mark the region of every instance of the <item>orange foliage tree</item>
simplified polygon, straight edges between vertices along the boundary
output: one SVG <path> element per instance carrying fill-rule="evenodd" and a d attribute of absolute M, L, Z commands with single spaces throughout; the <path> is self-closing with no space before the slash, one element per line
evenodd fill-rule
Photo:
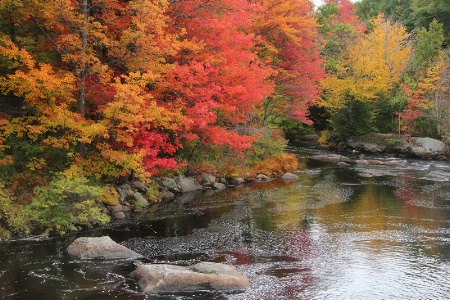
<path fill-rule="evenodd" d="M 285 1 L 265 0 L 254 2 L 263 5 L 264 11 L 255 18 L 253 22 L 254 31 L 261 36 L 261 40 L 257 45 L 258 54 L 262 60 L 269 61 L 276 72 L 272 77 L 276 87 L 275 93 L 266 97 L 260 108 L 261 124 L 266 125 L 273 117 L 292 119 L 303 123 L 312 124 L 308 117 L 308 108 L 319 99 L 319 91 L 317 83 L 325 76 L 322 66 L 323 62 L 319 55 L 319 49 L 315 41 L 318 37 L 317 24 L 313 14 L 313 7 L 311 2 L 307 0 L 291 0 Z"/>

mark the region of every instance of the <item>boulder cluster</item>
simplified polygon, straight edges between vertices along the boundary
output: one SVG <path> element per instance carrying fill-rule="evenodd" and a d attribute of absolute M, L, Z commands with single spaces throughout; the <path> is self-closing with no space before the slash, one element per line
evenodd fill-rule
<path fill-rule="evenodd" d="M 204 174 L 199 181 L 194 178 L 181 175 L 174 178 L 167 177 L 155 178 L 151 188 L 135 178 L 131 179 L 127 178 L 119 180 L 119 184 L 115 185 L 111 197 L 116 198 L 113 205 L 106 205 L 107 212 L 115 219 L 121 219 L 125 218 L 132 212 L 149 206 L 152 201 L 173 201 L 177 196 L 190 194 L 204 190 L 223 190 L 229 187 L 234 187 L 253 181 L 265 182 L 273 180 L 272 176 L 263 174 L 259 174 L 253 179 L 248 179 L 239 177 L 223 178 L 218 178 L 211 174 Z M 281 179 L 285 181 L 297 180 L 298 176 L 289 172 L 282 175 Z"/>
<path fill-rule="evenodd" d="M 247 277 L 238 272 L 234 266 L 225 264 L 210 262 L 203 262 L 188 266 L 184 266 L 165 264 L 140 264 L 129 276 L 137 280 L 139 286 L 143 293 L 151 294 L 204 291 L 241 291 L 247 289 L 250 285 Z M 141 259 L 145 257 L 115 242 L 108 236 L 101 237 L 81 237 L 72 242 L 67 249 L 68 254 L 73 258 L 83 260 L 116 259 Z"/>

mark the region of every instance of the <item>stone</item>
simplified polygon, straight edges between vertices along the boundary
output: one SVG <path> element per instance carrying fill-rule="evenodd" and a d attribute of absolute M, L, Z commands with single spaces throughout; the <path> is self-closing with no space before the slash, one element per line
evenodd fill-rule
<path fill-rule="evenodd" d="M 311 159 L 322 161 L 333 162 L 349 162 L 353 161 L 349 158 L 341 155 L 335 154 L 320 154 L 322 155 L 317 155 L 311 156 Z"/>
<path fill-rule="evenodd" d="M 259 181 L 271 181 L 271 178 L 268 176 L 264 174 L 259 174 L 256 176 L 256 180 Z"/>
<path fill-rule="evenodd" d="M 226 185 L 222 183 L 218 182 L 214 182 L 216 183 L 213 183 L 212 187 L 217 190 L 222 190 L 226 189 Z"/>
<path fill-rule="evenodd" d="M 166 187 L 168 190 L 177 192 L 179 191 L 179 187 L 175 180 L 171 178 L 167 177 L 163 177 L 161 180 L 160 184 L 164 187 Z"/>
<path fill-rule="evenodd" d="M 214 183 L 216 182 L 216 177 L 214 175 L 210 174 L 205 174 L 202 179 L 202 183 L 205 185 L 210 186 Z"/>
<path fill-rule="evenodd" d="M 125 212 L 129 212 L 133 211 L 133 207 L 131 206 L 126 205 L 122 205 L 122 211 Z"/>
<path fill-rule="evenodd" d="M 140 208 L 145 207 L 149 205 L 149 203 L 145 197 L 141 194 L 139 192 L 135 192 L 133 195 L 135 201 L 134 202 L 134 206 L 138 208 Z"/>
<path fill-rule="evenodd" d="M 222 183 L 226 185 L 227 183 L 228 185 L 228 183 L 226 179 L 227 178 L 220 178 L 219 181 L 219 183 Z"/>
<path fill-rule="evenodd" d="M 281 178 L 283 179 L 281 180 L 288 181 L 294 181 L 299 179 L 300 178 L 296 175 L 292 173 L 288 172 L 284 174 L 283 174 Z"/>
<path fill-rule="evenodd" d="M 118 212 L 116 212 L 112 213 L 112 217 L 116 219 L 122 219 L 126 218 L 126 216 L 124 212 L 122 211 Z"/>
<path fill-rule="evenodd" d="M 119 212 L 123 211 L 123 208 L 121 204 L 116 204 L 118 205 L 111 206 L 107 206 L 108 210 L 112 213 Z"/>
<path fill-rule="evenodd" d="M 166 201 L 171 201 L 175 199 L 175 194 L 169 191 L 166 191 L 163 196 L 163 199 Z"/>
<path fill-rule="evenodd" d="M 141 265 L 129 275 L 133 278 L 137 279 L 141 290 L 145 293 L 161 293 L 190 292 L 203 290 L 218 291 L 240 291 L 249 288 L 249 282 L 248 278 L 238 272 L 234 266 L 209 262 L 204 262 L 188 267 L 164 264 Z"/>
<path fill-rule="evenodd" d="M 245 183 L 245 179 L 239 177 L 235 177 L 231 179 L 231 184 L 234 185 L 240 185 Z"/>
<path fill-rule="evenodd" d="M 82 237 L 77 239 L 68 246 L 67 251 L 69 255 L 75 258 L 80 259 L 133 259 L 142 258 L 143 256 L 115 242 L 108 236 L 104 236 L 102 237 Z"/>
<path fill-rule="evenodd" d="M 118 186 L 116 189 L 119 194 L 119 201 L 121 202 L 125 201 L 128 195 L 128 191 L 127 186 L 129 185 L 123 184 L 125 185 Z"/>
<path fill-rule="evenodd" d="M 148 191 L 148 187 L 145 186 L 142 182 L 138 180 L 135 180 L 131 182 L 131 186 L 136 189 L 140 192 L 146 193 Z"/>
<path fill-rule="evenodd" d="M 421 156 L 433 156 L 437 154 L 443 154 L 445 151 L 445 145 L 446 144 L 441 141 L 430 138 L 410 138 L 408 142 L 411 146 L 411 150 L 414 155 Z"/>
<path fill-rule="evenodd" d="M 177 182 L 178 184 L 182 193 L 192 192 L 200 190 L 204 189 L 203 188 L 194 178 L 190 178 L 186 177 L 180 175 L 179 177 L 178 175 Z"/>

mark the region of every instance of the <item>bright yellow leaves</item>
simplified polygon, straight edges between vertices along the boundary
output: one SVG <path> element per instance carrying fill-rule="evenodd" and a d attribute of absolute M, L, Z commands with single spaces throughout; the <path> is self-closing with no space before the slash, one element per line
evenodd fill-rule
<path fill-rule="evenodd" d="M 345 107 L 349 101 L 355 100 L 364 102 L 371 101 L 377 98 L 380 93 L 387 92 L 400 82 L 401 77 L 408 63 L 409 57 L 412 49 L 408 42 L 409 35 L 404 27 L 398 24 L 385 20 L 383 15 L 380 15 L 372 21 L 373 27 L 373 31 L 366 36 L 355 40 L 353 44 L 348 45 L 341 55 L 342 64 L 337 73 L 324 80 L 322 84 L 326 98 L 322 105 L 331 109 L 339 109 Z"/>

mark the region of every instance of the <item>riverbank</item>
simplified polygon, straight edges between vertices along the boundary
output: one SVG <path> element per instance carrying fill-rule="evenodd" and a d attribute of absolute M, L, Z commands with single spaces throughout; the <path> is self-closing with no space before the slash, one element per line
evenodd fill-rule
<path fill-rule="evenodd" d="M 322 146 L 332 151 L 348 153 L 354 157 L 360 154 L 362 158 L 366 154 L 377 154 L 383 156 L 392 156 L 425 159 L 433 159 L 450 161 L 450 146 L 441 141 L 427 137 L 408 137 L 403 135 L 375 133 L 369 133 L 364 135 L 350 138 L 344 143 L 337 143 L 333 139 L 325 143 Z M 318 143 L 319 135 L 298 135 L 291 140 L 294 145 L 298 145 L 305 142 L 309 143 L 313 142 Z"/>

